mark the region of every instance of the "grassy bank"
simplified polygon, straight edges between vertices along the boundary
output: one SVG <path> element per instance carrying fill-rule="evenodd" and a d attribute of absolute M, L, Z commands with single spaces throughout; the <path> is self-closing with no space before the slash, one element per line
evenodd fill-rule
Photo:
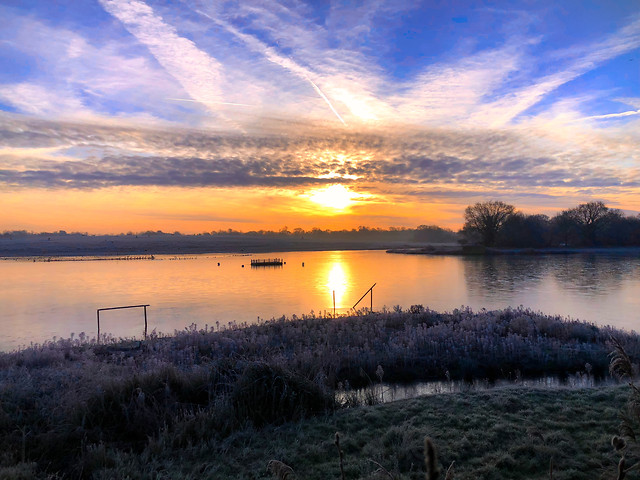
<path fill-rule="evenodd" d="M 245 426 L 222 439 L 207 430 L 211 413 L 203 412 L 183 417 L 180 421 L 148 441 L 142 450 L 133 452 L 107 443 L 82 445 L 82 454 L 75 460 L 74 475 L 100 479 L 130 478 L 143 479 L 170 478 L 193 479 L 246 479 L 273 478 L 266 470 L 267 463 L 275 458 L 294 468 L 298 479 L 323 480 L 340 478 L 339 458 L 334 441 L 334 432 L 340 432 L 340 446 L 344 453 L 343 465 L 346 479 L 424 479 L 423 438 L 429 435 L 437 445 L 441 467 L 444 471 L 453 463 L 454 478 L 459 480 L 548 479 L 551 464 L 554 480 L 613 478 L 618 458 L 610 445 L 611 436 L 617 429 L 619 408 L 625 403 L 628 386 L 578 390 L 558 390 L 550 391 L 515 388 L 479 393 L 445 394 L 382 405 L 341 410 L 334 414 L 260 429 Z M 26 478 L 37 473 L 36 464 L 21 464 L 0 470 L 2 478 Z M 25 476 L 16 476 L 20 470 Z"/>
<path fill-rule="evenodd" d="M 165 449 L 163 440 L 154 456 L 148 448 L 150 465 L 139 456 L 130 457 L 131 467 L 114 466 L 107 475 L 136 475 L 140 472 L 164 471 L 172 478 L 227 478 L 231 479 L 270 478 L 264 468 L 270 459 L 278 459 L 295 469 L 300 479 L 321 480 L 340 478 L 339 461 L 333 433 L 339 432 L 344 458 L 345 477 L 349 479 L 381 479 L 390 477 L 379 470 L 381 466 L 397 479 L 424 479 L 423 438 L 429 435 L 438 447 L 441 466 L 445 469 L 454 461 L 455 479 L 482 480 L 548 479 L 550 464 L 554 465 L 554 479 L 594 479 L 614 472 L 617 459 L 610 445 L 611 434 L 616 432 L 619 409 L 628 393 L 626 388 L 610 388 L 573 391 L 568 390 L 548 391 L 521 389 L 507 389 L 499 391 L 426 397 L 391 404 L 351 409 L 328 416 L 256 431 L 246 430 L 231 436 L 223 442 L 204 443 L 177 450 Z"/>
<path fill-rule="evenodd" d="M 292 464 L 308 478 L 332 478 L 321 465 L 335 465 L 335 458 L 326 451 L 335 429 L 343 433 L 345 454 L 354 460 L 348 478 L 372 478 L 370 458 L 405 478 L 416 478 L 423 464 L 415 459 L 415 444 L 427 433 L 442 447 L 443 459 L 476 468 L 520 468 L 518 455 L 535 455 L 536 469 L 546 451 L 571 472 L 574 452 L 571 436 L 585 436 L 581 444 L 601 453 L 599 436 L 615 433 L 615 413 L 622 404 L 617 390 L 541 392 L 526 390 L 444 396 L 369 409 L 346 409 L 354 404 L 334 401 L 336 387 L 368 385 L 381 380 L 391 382 L 436 379 L 486 379 L 582 373 L 603 377 L 608 367 L 609 335 L 616 335 L 635 359 L 640 351 L 639 335 L 519 309 L 475 313 L 467 308 L 444 314 L 415 306 L 409 310 L 333 319 L 314 317 L 274 320 L 251 326 L 241 325 L 199 329 L 194 326 L 165 338 L 151 336 L 145 343 L 97 345 L 85 339 L 61 340 L 0 356 L 0 477 L 19 478 L 20 473 L 80 478 L 159 478 L 161 471 L 172 477 L 188 473 L 195 478 L 266 478 L 263 454 Z M 540 435 L 558 440 L 557 454 L 545 442 L 534 447 L 525 442 L 533 434 L 515 425 L 532 426 L 545 420 L 540 410 L 560 426 Z M 481 436 L 494 427 L 496 438 Z M 308 450 L 310 458 L 294 456 Z M 496 458 L 481 453 L 487 447 Z M 579 429 L 570 423 L 582 418 Z M 485 413 L 494 420 L 480 420 Z"/>

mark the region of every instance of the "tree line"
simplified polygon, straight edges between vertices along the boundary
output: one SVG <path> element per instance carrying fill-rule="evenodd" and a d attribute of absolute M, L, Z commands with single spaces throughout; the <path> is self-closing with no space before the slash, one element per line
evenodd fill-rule
<path fill-rule="evenodd" d="M 460 233 L 464 242 L 481 244 L 490 247 L 527 248 L 536 248 L 555 247 L 640 246 L 640 216 L 626 216 L 620 210 L 607 207 L 602 201 L 584 203 L 572 208 L 564 210 L 552 217 L 542 214 L 534 214 L 530 215 L 517 211 L 515 207 L 500 201 L 487 201 L 468 206 L 464 213 L 465 223 Z"/>
<path fill-rule="evenodd" d="M 230 229 L 192 234 L 184 234 L 178 231 L 172 233 L 168 232 L 148 230 L 136 233 L 132 232 L 109 235 L 90 235 L 86 233 L 60 231 L 35 233 L 24 230 L 17 230 L 0 232 L 0 240 L 4 239 L 11 240 L 45 240 L 52 239 L 74 241 L 78 240 L 89 241 L 100 239 L 119 240 L 134 237 L 143 239 L 205 242 L 218 239 L 260 239 L 260 240 L 325 242 L 329 241 L 340 242 L 400 242 L 453 243 L 458 241 L 458 233 L 450 229 L 432 225 L 421 225 L 415 228 L 399 227 L 380 228 L 360 226 L 352 229 L 335 230 L 315 228 L 307 230 L 300 228 L 290 229 L 286 226 L 276 231 L 272 230 L 253 230 L 245 232 Z"/>

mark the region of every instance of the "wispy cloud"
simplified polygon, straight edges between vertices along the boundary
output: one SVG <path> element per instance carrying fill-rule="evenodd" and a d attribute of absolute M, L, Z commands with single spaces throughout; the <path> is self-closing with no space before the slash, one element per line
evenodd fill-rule
<path fill-rule="evenodd" d="M 262 54 L 269 61 L 287 70 L 308 82 L 340 121 L 344 126 L 346 124 L 341 116 L 327 97 L 317 85 L 310 77 L 313 73 L 311 71 L 296 63 L 290 59 L 278 54 L 274 49 L 264 44 L 252 36 L 243 33 L 228 23 L 221 20 L 216 20 L 205 12 L 199 10 L 197 12 L 221 25 L 235 36 L 240 39 L 252 49 Z"/>
<path fill-rule="evenodd" d="M 6 12 L 7 21 L 16 29 L 15 41 L 11 43 L 17 57 L 37 59 L 37 63 L 48 75 L 35 75 L 31 78 L 22 78 L 17 82 L 0 83 L 0 101 L 15 108 L 19 112 L 45 118 L 106 118 L 136 116 L 150 121 L 154 116 L 162 118 L 174 118 L 179 113 L 175 106 L 159 100 L 169 95 L 186 94 L 180 85 L 152 60 L 145 57 L 142 52 L 117 39 L 110 39 L 102 44 L 94 42 L 64 27 L 54 27 L 36 19 L 16 16 L 10 12 Z M 0 30 L 0 36 L 7 34 L 7 30 Z"/>
<path fill-rule="evenodd" d="M 429 126 L 490 126 L 501 128 L 531 120 L 530 108 L 548 100 L 558 88 L 620 56 L 640 47 L 640 17 L 633 17 L 617 31 L 598 39 L 554 50 L 548 48 L 540 56 L 541 35 L 529 35 L 522 27 L 526 14 L 517 17 L 520 32 L 506 27 L 501 42 L 480 48 L 453 46 L 450 54 L 426 61 L 423 67 L 399 78 L 384 68 L 377 50 L 386 49 L 376 35 L 385 20 L 393 22 L 406 8 L 379 2 L 362 7 L 332 4 L 323 23 L 317 21 L 310 6 L 296 2 L 244 2 L 240 4 L 192 2 L 182 4 L 182 11 L 168 5 L 138 0 L 103 0 L 99 2 L 151 55 L 132 47 L 130 39 L 122 37 L 101 44 L 86 36 L 9 12 L 12 23 L 20 24 L 12 43 L 29 55 L 47 59 L 47 68 L 61 80 L 56 84 L 34 79 L 0 85 L 0 97 L 20 112 L 43 116 L 55 116 L 55 112 L 106 115 L 120 108 L 125 115 L 145 114 L 164 119 L 179 118 L 188 125 L 227 127 L 233 129 L 255 125 L 257 119 L 271 115 L 308 120 L 337 120 L 358 129 L 360 125 L 383 125 L 390 122 Z M 253 111 L 228 110 L 236 104 L 253 105 Z M 185 97 L 194 101 L 191 106 L 166 100 Z M 609 114 L 610 112 L 582 111 L 583 118 Z M 550 74 L 535 73 L 543 66 Z M 37 101 L 29 102 L 29 90 Z M 533 115 L 545 114 L 544 108 Z"/>
<path fill-rule="evenodd" d="M 46 86 L 26 82 L 24 83 L 0 85 L 0 98 L 25 113 L 40 116 L 46 116 L 54 112 L 60 114 L 69 113 L 78 114 L 89 113 L 89 111 L 73 93 L 68 91 L 61 95 L 60 91 L 54 94 Z"/>
<path fill-rule="evenodd" d="M 201 102 L 205 105 L 214 102 L 223 102 L 224 98 L 220 90 L 223 73 L 223 68 L 217 60 L 201 50 L 190 40 L 179 35 L 173 26 L 166 24 L 146 3 L 135 0 L 101 0 L 101 3 L 107 11 L 120 20 L 131 33 L 142 43 L 147 46 L 158 61 L 182 86 L 193 99 Z"/>
<path fill-rule="evenodd" d="M 625 27 L 601 41 L 595 42 L 589 45 L 582 45 L 561 51 L 554 54 L 557 59 L 565 62 L 556 73 L 539 78 L 531 84 L 506 95 L 496 101 L 483 106 L 478 113 L 473 116 L 472 120 L 484 121 L 489 120 L 491 126 L 501 126 L 507 124 L 520 114 L 539 102 L 549 94 L 559 87 L 594 69 L 605 62 L 617 57 L 622 54 L 640 47 L 640 18 L 635 18 Z"/>

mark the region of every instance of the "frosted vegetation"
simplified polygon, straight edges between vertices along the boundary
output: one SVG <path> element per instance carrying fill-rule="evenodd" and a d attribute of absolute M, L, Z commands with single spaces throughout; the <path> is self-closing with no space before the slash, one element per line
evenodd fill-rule
<path fill-rule="evenodd" d="M 333 319 L 307 315 L 300 318 L 276 319 L 257 325 L 193 326 L 168 337 L 152 335 L 143 343 L 110 341 L 99 345 L 85 337 L 57 340 L 0 356 L 0 473 L 7 478 L 21 478 L 22 473 L 57 474 L 72 478 L 89 478 L 118 465 L 131 452 L 149 457 L 168 448 L 182 448 L 203 442 L 219 447 L 251 431 L 309 417 L 321 417 L 354 404 L 336 402 L 335 390 L 340 386 L 364 386 L 379 382 L 408 382 L 435 379 L 495 379 L 583 373 L 602 379 L 607 373 L 610 335 L 615 335 L 631 357 L 640 353 L 640 339 L 636 334 L 521 309 L 473 312 L 465 308 L 448 313 L 434 312 L 417 305 L 409 309 Z"/>

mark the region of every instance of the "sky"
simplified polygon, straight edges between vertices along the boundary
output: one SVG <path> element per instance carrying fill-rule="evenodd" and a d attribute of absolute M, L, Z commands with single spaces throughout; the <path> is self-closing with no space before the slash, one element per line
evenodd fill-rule
<path fill-rule="evenodd" d="M 0 0 L 0 230 L 73 231 L 99 234 L 156 230 L 196 233 L 231 228 L 235 230 L 382 227 L 413 227 L 423 224 L 459 229 L 466 205 L 488 200 L 502 200 L 527 213 L 555 213 L 588 201 L 602 201 L 631 215 L 640 213 L 640 4 L 637 0 L 540 2 L 534 1 L 302 1 Z"/>

